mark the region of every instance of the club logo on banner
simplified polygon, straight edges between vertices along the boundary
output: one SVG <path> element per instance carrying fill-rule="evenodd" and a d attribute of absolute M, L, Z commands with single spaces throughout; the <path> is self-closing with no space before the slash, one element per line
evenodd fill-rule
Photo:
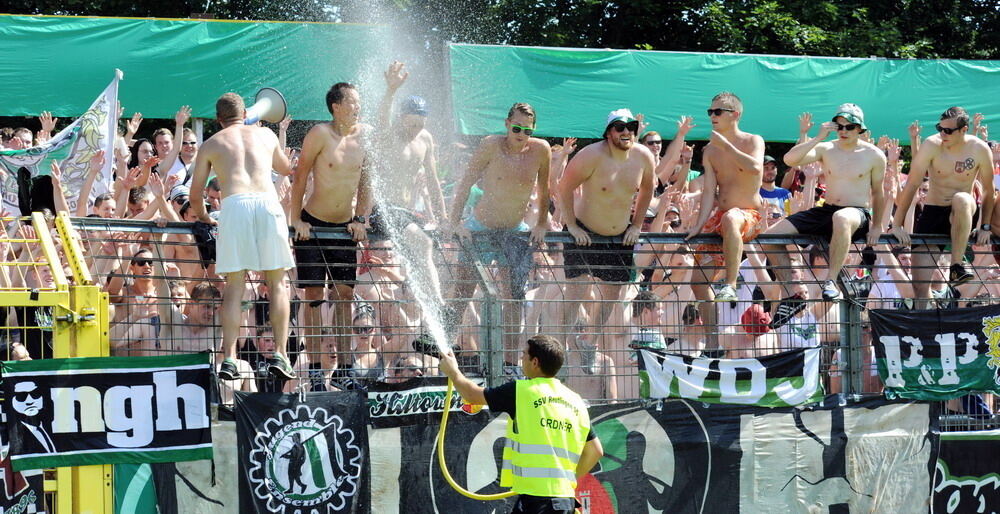
<path fill-rule="evenodd" d="M 210 367 L 208 353 L 155 357 L 112 357 L 7 361 L 2 363 L 4 396 L 10 405 L 6 427 L 10 443 L 11 459 L 15 470 L 99 464 L 171 462 L 212 458 L 212 450 L 208 398 Z"/>
<path fill-rule="evenodd" d="M 259 512 L 293 514 L 356 512 L 367 503 L 361 492 L 367 492 L 367 434 L 363 392 L 310 393 L 305 403 L 298 403 L 298 395 L 258 394 L 250 395 L 238 393 L 236 397 L 237 434 L 239 447 L 241 479 L 240 492 L 241 512 Z"/>
<path fill-rule="evenodd" d="M 718 359 L 671 354 L 654 350 L 640 350 L 639 368 L 641 396 L 645 398 L 682 398 L 711 403 L 726 403 L 775 407 L 792 406 L 816 402 L 822 399 L 824 393 L 819 377 L 820 347 L 794 350 L 754 359 Z"/>
<path fill-rule="evenodd" d="M 971 392 L 1000 392 L 1000 304 L 978 307 L 943 310 L 872 310 L 870 314 L 875 340 L 875 353 L 879 375 L 885 386 L 885 395 L 890 398 L 898 397 L 925 400 L 945 400 L 960 397 Z"/>

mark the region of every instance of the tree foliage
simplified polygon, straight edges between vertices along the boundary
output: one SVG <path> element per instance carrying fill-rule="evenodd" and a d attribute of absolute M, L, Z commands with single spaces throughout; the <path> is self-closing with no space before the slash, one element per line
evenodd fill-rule
<path fill-rule="evenodd" d="M 183 17 L 206 11 L 221 19 L 263 19 L 297 21 L 386 22 L 405 21 L 413 34 L 431 47 L 446 41 L 499 44 L 804 55 L 853 56 L 858 57 L 1000 59 L 1000 3 L 996 0 L 904 0 L 893 2 L 866 0 L 791 0 L 787 1 L 707 0 L 638 0 L 606 2 L 590 0 L 178 0 L 31 0 L 10 5 L 7 11 L 17 14 L 55 14 L 117 16 Z"/>

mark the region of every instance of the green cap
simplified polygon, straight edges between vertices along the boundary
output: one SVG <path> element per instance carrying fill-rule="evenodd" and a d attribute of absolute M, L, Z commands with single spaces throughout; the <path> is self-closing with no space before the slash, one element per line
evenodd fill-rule
<path fill-rule="evenodd" d="M 837 112 L 831 121 L 835 121 L 837 117 L 842 117 L 853 123 L 860 125 L 863 132 L 868 130 L 864 122 L 864 115 L 862 109 L 854 103 L 845 103 L 838 107 Z"/>

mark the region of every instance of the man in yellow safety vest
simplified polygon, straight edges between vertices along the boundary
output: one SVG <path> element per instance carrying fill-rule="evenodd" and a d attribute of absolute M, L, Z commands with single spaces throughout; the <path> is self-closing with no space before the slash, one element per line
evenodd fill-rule
<path fill-rule="evenodd" d="M 579 396 L 555 378 L 564 361 L 564 348 L 554 337 L 537 335 L 529 338 L 521 356 L 521 366 L 526 379 L 509 382 L 497 387 L 486 389 L 477 385 L 463 375 L 452 352 L 442 356 L 440 368 L 454 383 L 455 387 L 466 401 L 473 404 L 486 404 L 495 413 L 506 412 L 511 418 L 507 426 L 507 441 L 504 449 L 500 485 L 520 494 L 511 513 L 572 513 L 578 505 L 575 499 L 576 480 L 588 473 L 603 455 L 601 443 L 591 429 L 587 406 Z"/>

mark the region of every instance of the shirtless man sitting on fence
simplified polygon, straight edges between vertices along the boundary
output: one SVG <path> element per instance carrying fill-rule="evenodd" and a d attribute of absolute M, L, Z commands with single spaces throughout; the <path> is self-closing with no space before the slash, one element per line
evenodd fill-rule
<path fill-rule="evenodd" d="M 991 227 L 989 220 L 995 202 L 991 151 L 985 141 L 967 133 L 969 116 L 962 107 L 951 107 L 942 114 L 936 127 L 938 132 L 922 142 L 911 164 L 911 169 L 904 189 L 898 198 L 897 208 L 892 223 L 892 233 L 904 247 L 912 240 L 902 224 L 911 203 L 925 176 L 929 176 L 929 188 L 923 210 L 914 223 L 913 233 L 932 234 L 951 236 L 951 264 L 949 282 L 953 287 L 970 280 L 974 277 L 971 264 L 963 261 L 974 222 L 979 223 L 976 233 L 977 244 L 984 245 L 990 241 Z M 913 249 L 911 274 L 917 301 L 917 308 L 925 308 L 930 297 L 931 277 L 936 267 L 936 252 L 932 254 L 930 245 L 919 245 Z M 978 209 L 972 192 L 977 179 L 982 187 L 982 210 Z"/>
<path fill-rule="evenodd" d="M 295 266 L 288 240 L 288 224 L 271 178 L 272 169 L 285 176 L 291 173 L 290 163 L 273 132 L 266 128 L 244 124 L 246 109 L 242 98 L 234 93 L 225 93 L 216 102 L 216 118 L 223 128 L 209 139 L 197 154 L 191 187 L 190 202 L 193 214 L 205 223 L 216 224 L 206 213 L 203 193 L 208 176 L 214 171 L 223 193 L 217 248 L 216 271 L 225 276 L 226 285 L 223 297 L 222 319 L 224 360 L 217 375 L 224 380 L 235 380 L 240 376 L 236 363 L 236 342 L 240 332 L 241 303 L 245 288 L 246 270 L 263 271 L 270 293 L 270 319 L 276 342 L 276 351 L 268 370 L 279 378 L 290 379 L 296 377 L 287 357 L 289 313 L 289 292 L 284 273 Z"/>

